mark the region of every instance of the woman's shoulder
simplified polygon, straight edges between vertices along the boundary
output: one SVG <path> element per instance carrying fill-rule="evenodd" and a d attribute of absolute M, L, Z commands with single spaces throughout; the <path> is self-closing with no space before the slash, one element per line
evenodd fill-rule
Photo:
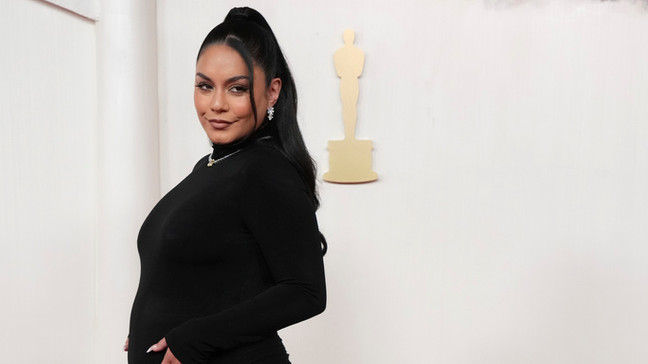
<path fill-rule="evenodd" d="M 192 170 L 193 171 L 195 172 L 202 164 L 207 164 L 209 155 L 209 153 L 198 160 L 195 164 Z"/>
<path fill-rule="evenodd" d="M 248 149 L 244 156 L 246 161 L 244 169 L 249 178 L 253 180 L 261 179 L 266 183 L 271 183 L 275 182 L 280 183 L 296 183 L 299 185 L 304 185 L 296 168 L 282 152 L 274 145 L 268 142 L 262 141 L 255 144 Z"/>
<path fill-rule="evenodd" d="M 251 163 L 261 164 L 266 163 L 281 164 L 285 163 L 289 163 L 288 159 L 283 155 L 277 146 L 267 140 L 260 140 L 249 146 L 247 151 L 248 157 Z"/>

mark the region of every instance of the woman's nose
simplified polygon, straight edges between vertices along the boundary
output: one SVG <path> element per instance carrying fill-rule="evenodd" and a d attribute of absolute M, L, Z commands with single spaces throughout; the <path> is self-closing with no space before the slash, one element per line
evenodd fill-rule
<path fill-rule="evenodd" d="M 227 101 L 225 95 L 226 94 L 222 91 L 215 90 L 212 95 L 211 105 L 211 110 L 215 112 L 219 112 L 226 111 L 227 109 Z"/>

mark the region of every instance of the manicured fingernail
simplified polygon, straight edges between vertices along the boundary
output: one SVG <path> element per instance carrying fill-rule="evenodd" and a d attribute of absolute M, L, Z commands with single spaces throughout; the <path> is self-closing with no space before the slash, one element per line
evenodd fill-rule
<path fill-rule="evenodd" d="M 147 351 L 146 353 L 149 353 L 155 349 L 156 349 L 157 345 L 152 345 Z"/>

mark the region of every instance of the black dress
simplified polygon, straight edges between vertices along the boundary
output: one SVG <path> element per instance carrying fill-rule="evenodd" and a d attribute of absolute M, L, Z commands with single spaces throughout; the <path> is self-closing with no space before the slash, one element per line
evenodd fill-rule
<path fill-rule="evenodd" d="M 143 223 L 138 237 L 141 271 L 139 286 L 131 314 L 128 357 L 131 364 L 160 363 L 165 352 L 145 354 L 148 347 L 165 337 L 172 352 L 183 364 L 202 363 L 216 364 L 273 363 L 288 363 L 287 356 L 277 330 L 313 316 L 323 311 L 325 306 L 325 288 L 322 255 L 314 205 L 305 186 L 296 170 L 261 131 L 239 145 L 215 146 L 213 158 L 228 157 L 208 168 L 206 158 L 201 159 L 190 175 L 160 200 Z"/>

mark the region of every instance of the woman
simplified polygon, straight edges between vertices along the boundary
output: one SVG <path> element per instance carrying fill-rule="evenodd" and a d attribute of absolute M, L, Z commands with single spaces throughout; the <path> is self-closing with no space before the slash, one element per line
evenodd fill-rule
<path fill-rule="evenodd" d="M 212 153 L 198 162 L 191 174 L 161 200 L 143 223 L 138 239 L 141 267 L 140 283 L 132 310 L 128 348 L 129 363 L 253 363 L 282 364 L 290 363 L 277 330 L 316 315 L 325 309 L 325 289 L 322 256 L 327 246 L 318 229 L 315 214 L 318 204 L 315 188 L 315 168 L 303 142 L 296 118 L 297 100 L 293 78 L 273 33 L 264 18 L 252 8 L 233 8 L 222 23 L 208 34 L 198 53 L 194 99 L 199 121 L 213 145 Z"/>

